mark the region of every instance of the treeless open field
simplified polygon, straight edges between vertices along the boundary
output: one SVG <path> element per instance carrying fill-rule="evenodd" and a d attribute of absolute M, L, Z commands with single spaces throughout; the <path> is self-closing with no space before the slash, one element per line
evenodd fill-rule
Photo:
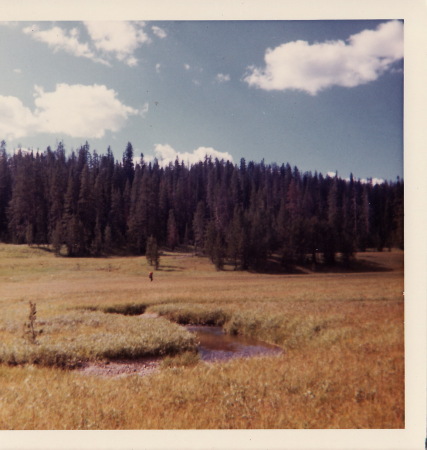
<path fill-rule="evenodd" d="M 0 245 L 0 390 L 0 429 L 160 429 L 285 428 L 404 428 L 404 344 L 403 251 L 357 254 L 357 272 L 336 271 L 288 275 L 247 273 L 228 270 L 218 272 L 206 259 L 183 253 L 164 254 L 152 283 L 148 278 L 149 267 L 144 257 L 108 258 L 58 258 L 46 250 L 20 246 Z M 176 323 L 217 323 L 229 332 L 252 336 L 283 347 L 284 354 L 208 364 L 187 355 L 194 355 L 196 344 L 194 337 Z M 168 355 L 168 363 L 147 375 L 102 377 L 77 370 L 83 364 L 89 362 Z M 37 306 L 35 344 L 23 335 L 23 325 L 29 322 L 29 300 Z M 144 311 L 152 314 L 143 319 L 139 314 Z"/>

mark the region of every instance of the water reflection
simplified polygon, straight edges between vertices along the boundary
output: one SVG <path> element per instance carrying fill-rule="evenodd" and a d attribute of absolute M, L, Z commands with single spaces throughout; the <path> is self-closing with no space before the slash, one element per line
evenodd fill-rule
<path fill-rule="evenodd" d="M 239 357 L 247 357 L 265 355 L 278 354 L 282 352 L 281 348 L 250 338 L 242 336 L 225 334 L 221 327 L 215 326 L 202 326 L 190 325 L 185 328 L 197 335 L 200 343 L 199 348 L 199 355 L 202 360 L 207 361 L 224 360 Z"/>

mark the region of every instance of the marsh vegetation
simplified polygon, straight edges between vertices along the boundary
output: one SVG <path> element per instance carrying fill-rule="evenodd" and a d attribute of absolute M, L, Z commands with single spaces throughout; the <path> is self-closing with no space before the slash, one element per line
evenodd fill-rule
<path fill-rule="evenodd" d="M 310 272 L 303 274 L 260 274 L 227 270 L 218 272 L 206 259 L 189 254 L 164 253 L 152 283 L 147 276 L 151 269 L 145 257 L 59 258 L 50 252 L 26 246 L 0 245 L 0 360 L 0 407 L 0 429 L 184 429 L 264 428 L 404 428 L 404 342 L 403 251 L 357 253 L 358 271 Z M 207 363 L 197 357 L 197 339 L 181 324 L 219 325 L 228 333 L 251 337 L 279 346 L 284 352 L 279 355 L 238 359 L 217 363 Z M 103 363 L 147 357 L 163 357 L 159 369 L 146 376 L 102 377 L 72 369 L 88 361 Z M 38 306 L 33 329 L 40 332 L 33 343 L 23 336 L 23 325 L 29 321 L 29 301 Z"/>

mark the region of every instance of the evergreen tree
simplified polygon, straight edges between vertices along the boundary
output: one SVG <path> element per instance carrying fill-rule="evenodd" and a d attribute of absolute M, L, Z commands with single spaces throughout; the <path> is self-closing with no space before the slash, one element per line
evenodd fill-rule
<path fill-rule="evenodd" d="M 22 244 L 26 242 L 28 226 L 32 224 L 32 216 L 33 206 L 31 203 L 31 196 L 33 192 L 33 187 L 30 180 L 33 176 L 32 155 L 25 155 L 19 150 L 17 154 L 13 156 L 12 165 L 11 199 L 9 203 L 7 212 L 9 232 L 13 243 Z"/>
<path fill-rule="evenodd" d="M 148 262 L 151 266 L 155 266 L 156 271 L 159 267 L 160 261 L 160 256 L 156 238 L 154 236 L 150 236 L 147 240 L 146 254 L 146 258 Z"/>
<path fill-rule="evenodd" d="M 236 205 L 234 209 L 233 216 L 227 235 L 227 256 L 231 259 L 234 264 L 235 270 L 239 268 L 245 271 L 248 267 L 248 238 L 245 225 L 243 210 L 240 205 Z"/>
<path fill-rule="evenodd" d="M 178 234 L 178 230 L 173 209 L 170 209 L 169 212 L 167 228 L 168 235 L 167 236 L 167 243 L 171 250 L 174 251 L 179 242 L 178 239 L 179 239 Z"/>
<path fill-rule="evenodd" d="M 270 258 L 279 258 L 285 270 L 293 270 L 294 266 L 311 261 L 314 267 L 321 263 L 332 264 L 340 259 L 348 263 L 355 252 L 374 247 L 380 250 L 397 246 L 403 249 L 404 187 L 402 180 L 374 185 L 357 181 L 351 175 L 349 181 L 312 172 L 300 173 L 296 167 L 241 160 L 239 166 L 207 157 L 196 165 L 186 165 L 178 160 L 162 168 L 157 162 L 146 164 L 142 155 L 135 167 L 132 143 L 128 143 L 121 162 L 115 161 L 110 146 L 104 156 L 95 151 L 91 154 L 88 142 L 67 156 L 62 142 L 54 151 L 49 147 L 43 152 L 18 152 L 8 157 L 4 140 L 0 145 L 0 239 L 5 242 L 51 245 L 57 255 L 65 244 L 68 256 L 98 255 L 116 252 L 151 253 L 154 242 L 157 249 L 165 245 L 174 250 L 182 243 L 194 243 L 194 252 L 204 252 L 219 270 L 228 262 L 241 269 L 264 270 L 270 263 Z"/>
<path fill-rule="evenodd" d="M 194 251 L 197 255 L 197 251 L 204 248 L 205 240 L 205 233 L 206 229 L 205 222 L 205 206 L 203 201 L 198 201 L 197 208 L 194 214 L 193 223 L 192 222 L 193 227 L 194 241 Z"/>
<path fill-rule="evenodd" d="M 225 250 L 225 242 L 224 237 L 221 233 L 216 227 L 215 223 L 212 219 L 208 224 L 206 229 L 205 250 L 206 253 L 210 258 L 212 262 L 215 266 L 217 270 L 222 270 L 224 266 Z"/>
<path fill-rule="evenodd" d="M 134 175 L 134 164 L 133 159 L 134 155 L 132 143 L 128 142 L 127 146 L 123 155 L 123 167 L 125 179 L 131 185 L 133 181 Z"/>
<path fill-rule="evenodd" d="M 55 255 L 60 255 L 61 248 L 63 243 L 63 227 L 61 221 L 58 221 L 56 224 L 55 229 L 52 234 L 51 240 L 51 244 L 53 248 Z"/>
<path fill-rule="evenodd" d="M 81 174 L 81 178 L 78 202 L 77 203 L 77 214 L 79 227 L 82 231 L 81 241 L 82 243 L 81 253 L 86 255 L 91 253 L 92 240 L 94 239 L 95 231 L 95 225 L 97 225 L 96 218 L 96 208 L 93 195 L 94 191 L 90 177 L 89 168 L 86 163 Z M 100 228 L 98 231 L 98 240 L 99 238 Z"/>
<path fill-rule="evenodd" d="M 8 221 L 7 210 L 11 197 L 11 191 L 12 185 L 11 176 L 6 149 L 6 144 L 4 140 L 0 144 L 0 240 L 6 241 L 8 238 Z"/>

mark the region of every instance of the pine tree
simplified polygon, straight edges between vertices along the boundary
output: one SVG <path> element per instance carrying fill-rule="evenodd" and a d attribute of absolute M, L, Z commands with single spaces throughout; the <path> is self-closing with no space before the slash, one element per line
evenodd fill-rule
<path fill-rule="evenodd" d="M 94 239 L 96 220 L 96 208 L 93 195 L 94 193 L 93 187 L 91 183 L 89 168 L 86 163 L 81 174 L 80 188 L 77 206 L 77 214 L 79 225 L 83 235 L 81 237 L 82 248 L 80 250 L 81 254 L 87 255 L 91 253 L 92 240 Z"/>
<path fill-rule="evenodd" d="M 9 202 L 11 198 L 11 187 L 12 185 L 11 176 L 6 149 L 6 144 L 4 140 L 0 144 L 0 240 L 6 241 L 8 238 L 8 223 L 7 210 Z"/>
<path fill-rule="evenodd" d="M 63 239 L 67 249 L 68 256 L 81 256 L 84 252 L 84 248 L 83 231 L 80 225 L 78 215 L 78 209 L 77 205 L 79 184 L 71 171 L 68 180 L 67 189 L 64 200 L 63 229 Z"/>
<path fill-rule="evenodd" d="M 404 194 L 402 180 L 375 185 L 357 181 L 351 176 L 349 180 L 308 172 L 303 174 L 288 164 L 279 166 L 240 160 L 240 166 L 206 157 L 204 161 L 191 166 L 176 161 L 161 169 L 157 162 L 146 164 L 143 158 L 134 166 L 132 145 L 128 143 L 121 162 L 115 161 L 110 147 L 105 155 L 91 154 L 87 143 L 67 156 L 61 142 L 53 152 L 49 146 L 45 152 L 18 152 L 8 157 L 4 141 L 0 145 L 0 239 L 6 242 L 36 244 L 51 244 L 57 255 L 65 244 L 69 256 L 106 254 L 117 251 L 143 254 L 149 252 L 154 238 L 157 246 L 167 245 L 174 250 L 182 243 L 194 243 L 194 252 L 204 251 L 218 269 L 223 268 L 228 259 L 236 268 L 262 270 L 268 266 L 271 257 L 280 257 L 284 268 L 291 270 L 293 266 L 311 260 L 314 266 L 321 262 L 333 264 L 340 253 L 344 262 L 348 262 L 355 251 L 375 247 L 379 250 L 393 246 L 403 248 Z"/>
<path fill-rule="evenodd" d="M 393 232 L 392 240 L 395 246 L 403 250 L 404 248 L 404 189 L 403 182 L 402 184 L 398 178 L 398 180 L 394 188 L 395 190 L 395 197 L 394 199 L 392 224 Z"/>
<path fill-rule="evenodd" d="M 28 225 L 32 223 L 32 215 L 33 207 L 30 196 L 31 196 L 33 187 L 31 180 L 33 176 L 33 166 L 32 164 L 33 154 L 24 156 L 20 150 L 13 158 L 12 163 L 12 171 L 11 198 L 9 203 L 7 212 L 8 218 L 8 226 L 12 242 L 18 244 L 22 244 L 26 242 Z"/>
<path fill-rule="evenodd" d="M 134 164 L 133 159 L 134 155 L 132 143 L 128 142 L 127 146 L 123 155 L 123 167 L 125 178 L 125 180 L 129 182 L 130 186 L 132 184 L 134 176 Z"/>
<path fill-rule="evenodd" d="M 56 256 L 60 255 L 61 248 L 63 243 L 63 227 L 61 221 L 58 221 L 56 224 L 55 229 L 52 234 L 51 240 L 51 244 L 53 248 L 54 252 Z"/>
<path fill-rule="evenodd" d="M 242 207 L 240 205 L 236 205 L 234 209 L 232 221 L 231 222 L 226 236 L 227 246 L 227 256 L 233 261 L 235 269 L 240 268 L 245 271 L 248 267 L 248 238 L 244 221 L 244 216 Z"/>
<path fill-rule="evenodd" d="M 146 258 L 149 264 L 155 267 L 156 271 L 159 267 L 160 261 L 160 256 L 156 238 L 154 236 L 150 236 L 147 240 L 146 254 Z"/>
<path fill-rule="evenodd" d="M 359 250 L 363 252 L 369 246 L 370 242 L 370 215 L 371 217 L 370 208 L 369 193 L 370 185 L 366 184 L 361 188 L 360 201 L 358 208 L 358 212 L 357 219 L 358 223 L 357 230 L 357 246 Z"/>
<path fill-rule="evenodd" d="M 173 209 L 170 209 L 168 218 L 167 231 L 168 232 L 167 239 L 168 245 L 172 251 L 174 251 L 179 242 L 178 230 Z"/>
<path fill-rule="evenodd" d="M 197 255 L 198 249 L 203 250 L 205 242 L 205 233 L 206 229 L 205 222 L 205 205 L 203 201 L 198 201 L 197 208 L 194 214 L 193 222 L 192 223 L 193 227 L 194 241 L 194 251 Z"/>
<path fill-rule="evenodd" d="M 146 218 L 144 213 L 145 205 L 145 200 L 142 185 L 142 175 L 140 166 L 138 165 L 135 171 L 135 175 L 130 197 L 130 202 L 129 217 L 127 221 L 128 227 L 127 239 L 129 248 L 137 254 L 141 254 L 145 250 L 146 240 Z"/>
<path fill-rule="evenodd" d="M 212 219 L 207 225 L 206 231 L 205 248 L 206 253 L 210 258 L 212 262 L 215 266 L 217 270 L 222 270 L 224 266 L 225 252 L 225 242 L 224 237 L 221 233 L 216 227 L 215 223 Z"/>

